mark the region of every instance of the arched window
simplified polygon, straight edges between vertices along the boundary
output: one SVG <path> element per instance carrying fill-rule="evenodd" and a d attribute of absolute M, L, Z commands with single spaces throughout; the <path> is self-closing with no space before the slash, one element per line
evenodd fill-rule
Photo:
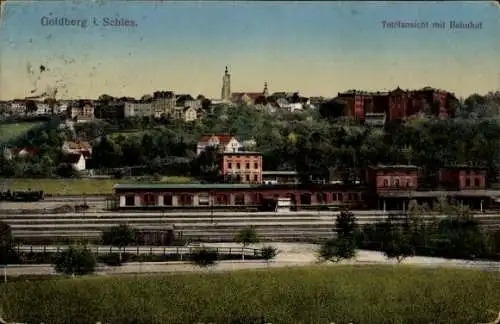
<path fill-rule="evenodd" d="M 398 178 L 394 179 L 394 185 L 395 187 L 399 187 L 400 186 L 400 182 Z"/>

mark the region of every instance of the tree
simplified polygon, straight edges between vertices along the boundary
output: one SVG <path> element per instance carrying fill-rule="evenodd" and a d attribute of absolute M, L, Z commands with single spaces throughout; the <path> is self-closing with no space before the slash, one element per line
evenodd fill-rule
<path fill-rule="evenodd" d="M 54 265 L 56 272 L 74 276 L 77 275 L 81 275 L 90 274 L 94 272 L 97 264 L 96 259 L 94 255 L 91 250 L 86 247 L 82 246 L 70 246 L 65 250 L 61 252 L 56 256 L 54 261 Z"/>
<path fill-rule="evenodd" d="M 384 231 L 383 236 L 381 244 L 381 251 L 389 258 L 395 258 L 399 264 L 404 258 L 416 255 L 415 254 L 415 249 L 412 243 L 412 234 L 408 223 L 398 224 L 396 219 L 387 219 L 383 227 Z"/>
<path fill-rule="evenodd" d="M 267 264 L 269 264 L 269 261 L 277 256 L 278 252 L 277 248 L 274 247 L 270 245 L 261 248 L 260 251 L 261 256 L 263 257 Z"/>
<path fill-rule="evenodd" d="M 219 259 L 219 255 L 216 249 L 203 248 L 199 248 L 190 254 L 189 258 L 191 262 L 198 266 L 203 267 L 207 267 L 215 265 L 216 263 Z"/>
<path fill-rule="evenodd" d="M 319 259 L 323 261 L 331 261 L 338 262 L 343 259 L 352 259 L 356 254 L 356 248 L 355 241 L 350 239 L 342 238 L 335 238 L 327 241 L 322 244 L 319 251 Z"/>
<path fill-rule="evenodd" d="M 329 240 L 321 246 L 319 254 L 320 259 L 327 261 L 333 261 L 337 262 L 343 259 L 350 259 L 356 256 L 357 240 L 357 226 L 354 214 L 350 211 L 344 210 L 337 216 L 335 229 L 336 233 L 336 237 Z"/>
<path fill-rule="evenodd" d="M 56 171 L 57 175 L 61 176 L 59 177 L 70 178 L 77 177 L 79 174 L 77 170 L 69 163 L 62 163 L 57 167 Z"/>
<path fill-rule="evenodd" d="M 356 219 L 353 213 L 347 210 L 344 210 L 337 216 L 336 221 L 336 225 L 335 230 L 338 238 L 348 238 L 350 239 L 355 237 L 358 227 L 356 223 Z"/>
<path fill-rule="evenodd" d="M 251 244 L 257 243 L 259 242 L 259 238 L 257 233 L 254 227 L 250 226 L 242 229 L 236 233 L 234 237 L 234 241 L 243 245 L 242 250 L 242 260 L 244 260 L 244 251 L 247 246 Z"/>
<path fill-rule="evenodd" d="M 4 281 L 7 282 L 6 270 L 6 266 L 10 263 L 12 263 L 15 259 L 14 242 L 10 225 L 0 221 L 0 265 L 4 265 Z"/>
<path fill-rule="evenodd" d="M 119 249 L 119 265 L 121 265 L 123 261 L 122 257 L 122 253 L 125 248 L 126 247 L 135 243 L 136 241 L 136 231 L 132 228 L 125 224 L 123 224 L 118 226 L 114 226 L 110 228 L 102 234 L 102 240 L 103 244 L 118 247 Z"/>

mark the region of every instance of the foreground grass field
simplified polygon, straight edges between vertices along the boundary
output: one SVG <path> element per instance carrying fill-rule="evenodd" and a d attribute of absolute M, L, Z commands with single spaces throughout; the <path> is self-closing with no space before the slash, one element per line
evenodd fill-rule
<path fill-rule="evenodd" d="M 22 123 L 9 123 L 5 124 L 0 122 L 0 143 L 6 143 L 13 139 L 17 138 L 17 137 L 22 135 L 27 132 L 31 129 L 39 126 L 43 123 L 39 122 L 26 122 Z"/>
<path fill-rule="evenodd" d="M 3 190 L 43 190 L 46 194 L 57 195 L 81 195 L 104 194 L 111 194 L 112 192 L 113 185 L 120 183 L 137 183 L 137 180 L 98 179 L 0 179 L 0 187 Z M 191 178 L 185 177 L 164 177 L 162 180 L 163 183 L 187 183 L 191 182 Z"/>
<path fill-rule="evenodd" d="M 271 269 L 218 273 L 123 277 L 99 277 L 11 283 L 0 285 L 3 294 L 0 306 L 6 320 L 34 323 L 94 323 L 98 321 L 110 323 L 263 323 L 264 318 L 269 323 L 370 323 L 474 323 L 491 321 L 500 305 L 500 278 L 497 274 L 472 270 L 428 269 L 403 266 L 348 266 L 326 267 L 317 266 L 309 268 L 287 269 Z"/>

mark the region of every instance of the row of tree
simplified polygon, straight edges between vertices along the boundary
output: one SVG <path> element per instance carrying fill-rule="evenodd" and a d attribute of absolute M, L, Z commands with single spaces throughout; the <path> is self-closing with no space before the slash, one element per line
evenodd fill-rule
<path fill-rule="evenodd" d="M 425 217 L 431 214 L 430 209 L 412 202 L 408 214 L 401 216 L 390 216 L 386 220 L 373 224 L 366 225 L 362 227 L 357 224 L 355 216 L 349 211 L 342 211 L 336 220 L 335 237 L 322 244 L 320 252 L 320 257 L 325 260 L 337 261 L 354 257 L 357 249 L 377 250 L 382 252 L 389 258 L 395 258 L 399 263 L 405 258 L 418 255 L 459 259 L 481 259 L 500 260 L 500 230 L 487 232 L 483 229 L 467 208 L 442 204 L 438 214 L 446 216 L 442 219 Z"/>

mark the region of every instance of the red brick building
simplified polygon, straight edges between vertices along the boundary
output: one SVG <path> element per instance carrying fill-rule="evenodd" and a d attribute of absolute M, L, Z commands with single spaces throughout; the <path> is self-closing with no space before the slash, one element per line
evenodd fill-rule
<path fill-rule="evenodd" d="M 231 176 L 232 179 L 239 183 L 245 183 L 262 184 L 262 154 L 259 152 L 254 152 L 240 151 L 238 152 L 226 152 L 222 154 L 221 169 L 224 177 Z"/>
<path fill-rule="evenodd" d="M 443 187 L 461 190 L 471 190 L 486 189 L 486 169 L 482 168 L 463 166 L 455 166 L 453 167 L 441 168 L 439 172 L 439 182 Z"/>
<path fill-rule="evenodd" d="M 354 90 L 353 90 L 342 93 L 338 93 L 338 98 L 346 102 L 346 109 L 345 113 L 344 113 L 346 117 L 352 117 L 358 120 L 365 120 L 365 105 L 370 103 L 372 99 L 371 94 Z"/>
<path fill-rule="evenodd" d="M 409 116 L 408 112 L 409 96 L 408 92 L 404 91 L 398 87 L 394 90 L 388 93 L 388 112 L 387 119 L 392 120 L 403 119 Z"/>
<path fill-rule="evenodd" d="M 117 200 L 117 207 L 122 209 L 147 208 L 196 208 L 211 207 L 215 208 L 232 207 L 258 207 L 266 200 L 272 200 L 278 198 L 291 198 L 292 208 L 297 209 L 312 207 L 321 207 L 363 204 L 363 195 L 366 190 L 358 186 L 348 186 L 327 184 L 323 185 L 306 185 L 286 184 L 272 185 L 250 184 L 116 184 L 114 188 L 114 193 Z"/>
<path fill-rule="evenodd" d="M 398 190 L 402 189 L 409 190 L 416 190 L 418 187 L 418 167 L 410 165 L 396 165 L 392 166 L 378 166 L 370 167 L 367 172 L 366 182 L 378 191 L 383 190 Z"/>
<path fill-rule="evenodd" d="M 428 113 L 440 118 L 447 118 L 452 117 L 450 102 L 455 98 L 454 95 L 445 91 L 427 87 L 419 90 L 407 91 L 398 87 L 390 92 L 365 92 L 352 90 L 338 94 L 338 98 L 346 102 L 346 109 L 344 116 L 354 118 L 361 121 L 365 120 L 366 114 L 385 114 L 388 120 L 404 119 L 410 116 L 420 113 Z"/>

